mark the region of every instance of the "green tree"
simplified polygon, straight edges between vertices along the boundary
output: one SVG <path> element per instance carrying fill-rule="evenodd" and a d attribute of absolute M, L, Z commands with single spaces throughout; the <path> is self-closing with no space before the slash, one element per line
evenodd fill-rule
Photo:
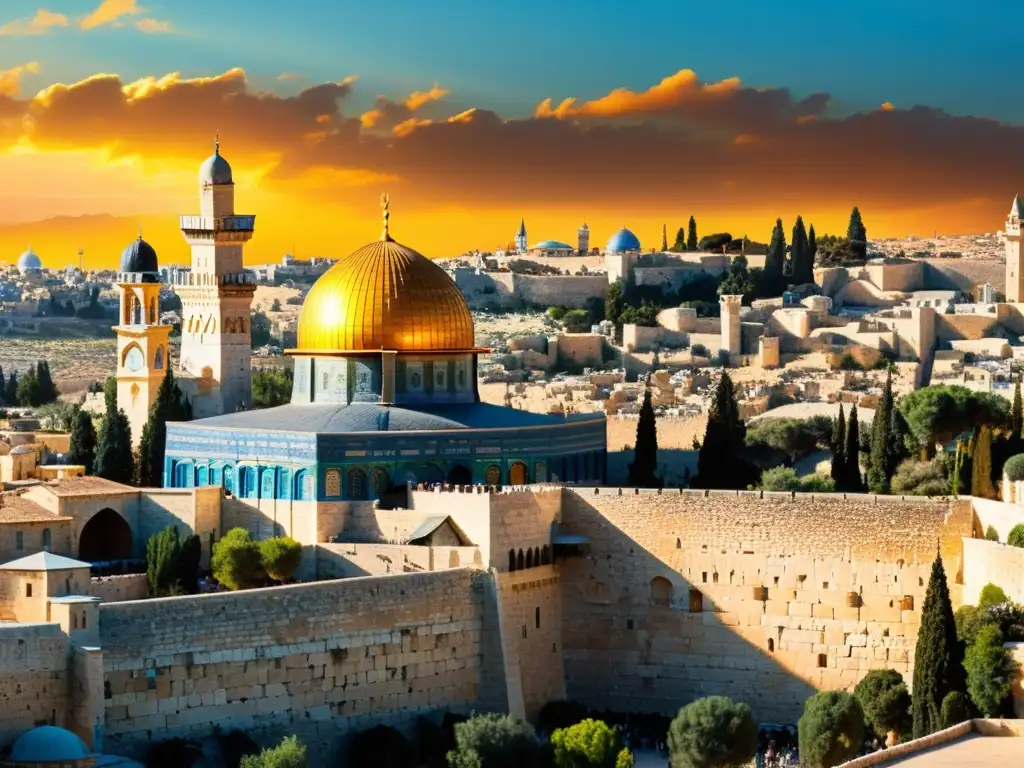
<path fill-rule="evenodd" d="M 250 328 L 251 334 L 251 346 L 255 348 L 264 346 L 270 343 L 271 339 L 271 324 L 269 319 L 265 313 L 261 311 L 256 311 L 251 314 Z"/>
<path fill-rule="evenodd" d="M 18 397 L 19 383 L 17 373 L 16 371 L 11 371 L 5 389 L 5 404 L 9 406 L 18 405 Z"/>
<path fill-rule="evenodd" d="M 124 411 L 116 407 L 116 399 L 112 407 L 108 397 L 108 406 L 99 431 L 93 469 L 93 474 L 115 482 L 130 484 L 133 480 L 135 473 L 135 461 L 133 451 L 130 424 Z"/>
<path fill-rule="evenodd" d="M 306 747 L 293 735 L 284 738 L 279 745 L 262 750 L 258 755 L 248 755 L 242 758 L 238 768 L 307 768 L 309 764 Z"/>
<path fill-rule="evenodd" d="M 830 448 L 832 453 L 831 466 L 831 477 L 838 489 L 844 481 L 845 473 L 846 422 L 843 405 L 841 401 L 838 417 L 835 421 L 830 443 Z"/>
<path fill-rule="evenodd" d="M 274 407 L 290 403 L 293 385 L 293 374 L 290 368 L 271 368 L 254 372 L 252 378 L 252 387 L 253 407 L 258 409 Z"/>
<path fill-rule="evenodd" d="M 909 459 L 900 464 L 892 479 L 891 490 L 893 494 L 913 496 L 943 496 L 949 493 L 950 484 L 940 461 L 934 460 L 924 462 L 914 459 Z"/>
<path fill-rule="evenodd" d="M 943 700 L 940 712 L 941 729 L 949 728 L 970 719 L 967 697 L 962 693 L 958 691 L 951 691 Z"/>
<path fill-rule="evenodd" d="M 764 296 L 773 297 L 781 295 L 785 287 L 784 282 L 784 269 L 787 245 L 781 219 L 777 219 L 772 235 L 765 260 L 761 292 Z"/>
<path fill-rule="evenodd" d="M 991 524 L 986 528 L 985 535 L 985 539 L 989 541 L 999 542 L 999 535 L 997 530 Z"/>
<path fill-rule="evenodd" d="M 813 273 L 813 255 L 810 250 L 808 237 L 802 217 L 798 215 L 793 228 L 790 251 L 791 279 L 794 285 L 800 285 L 814 282 Z"/>
<path fill-rule="evenodd" d="M 692 702 L 680 710 L 669 726 L 668 741 L 671 768 L 738 768 L 746 765 L 754 758 L 757 748 L 758 733 L 756 723 L 748 706 L 721 696 L 709 696 Z"/>
<path fill-rule="evenodd" d="M 810 257 L 812 281 L 813 279 L 813 269 L 817 252 L 817 238 L 813 224 L 811 224 L 808 231 L 807 246 L 807 250 Z"/>
<path fill-rule="evenodd" d="M 989 609 L 973 605 L 962 605 L 954 614 L 957 638 L 965 648 L 972 644 L 981 628 L 989 624 L 998 624 L 997 620 Z"/>
<path fill-rule="evenodd" d="M 1006 543 L 1011 546 L 1024 548 L 1024 524 L 1016 524 L 1011 529 L 1007 536 Z"/>
<path fill-rule="evenodd" d="M 1003 397 L 984 392 L 977 392 L 958 385 L 933 385 L 909 393 L 900 399 L 899 408 L 917 442 L 926 449 L 929 458 L 935 455 L 935 444 L 953 439 L 965 431 L 985 424 L 996 429 L 1007 428 L 1010 423 L 1008 401 Z"/>
<path fill-rule="evenodd" d="M 1016 665 L 1003 643 L 1003 637 L 998 626 L 986 623 L 978 632 L 973 644 L 967 648 L 964 660 L 964 665 L 967 676 L 967 690 L 973 704 L 984 717 L 997 717 L 1004 713 L 1007 700 L 1010 696 L 1016 672 Z"/>
<path fill-rule="evenodd" d="M 686 241 L 686 250 L 691 251 L 696 251 L 698 248 L 697 224 L 693 215 L 690 216 L 688 224 L 688 231 Z"/>
<path fill-rule="evenodd" d="M 705 236 L 700 239 L 693 250 L 721 252 L 723 248 L 729 245 L 733 239 L 731 234 L 727 232 L 720 232 Z M 689 245 L 689 237 L 688 239 L 688 247 Z"/>
<path fill-rule="evenodd" d="M 40 361 L 37 365 L 36 370 L 39 386 L 39 396 L 40 400 L 39 405 L 55 402 L 59 397 L 59 392 L 53 380 L 48 363 L 47 361 Z"/>
<path fill-rule="evenodd" d="M 182 542 L 180 547 L 178 576 L 182 591 L 188 594 L 196 594 L 199 590 L 198 582 L 200 573 L 200 565 L 202 554 L 202 545 L 199 535 L 188 535 Z"/>
<path fill-rule="evenodd" d="M 83 409 L 79 409 L 76 414 L 70 435 L 69 450 L 66 458 L 68 464 L 85 466 L 85 473 L 91 473 L 94 465 L 97 440 L 96 432 L 91 414 Z"/>
<path fill-rule="evenodd" d="M 709 412 L 705 434 L 698 453 L 698 474 L 694 481 L 694 487 L 718 489 L 743 489 L 757 481 L 758 472 L 745 461 L 742 454 L 745 444 L 746 427 L 740 418 L 732 382 L 728 372 L 723 370 Z"/>
<path fill-rule="evenodd" d="M 856 493 L 863 491 L 863 483 L 860 468 L 860 454 L 859 423 L 856 404 L 852 404 L 846 431 L 846 442 L 844 450 L 844 463 L 842 484 L 837 483 L 837 489 L 842 491 Z"/>
<path fill-rule="evenodd" d="M 912 712 L 914 738 L 920 738 L 942 729 L 941 708 L 943 700 L 950 691 L 965 691 L 962 645 L 957 637 L 956 628 L 946 577 L 941 556 L 937 556 L 933 564 L 922 612 L 915 653 Z"/>
<path fill-rule="evenodd" d="M 616 768 L 618 757 L 623 748 L 619 735 L 602 720 L 587 719 L 575 725 L 554 731 L 551 738 L 556 768 Z"/>
<path fill-rule="evenodd" d="M 752 272 L 748 267 L 748 259 L 743 255 L 739 255 L 732 258 L 728 269 L 717 290 L 719 295 L 741 295 L 747 303 L 753 298 L 758 290 L 758 285 Z"/>
<path fill-rule="evenodd" d="M 275 537 L 259 542 L 259 547 L 263 569 L 270 578 L 280 582 L 290 580 L 301 563 L 303 551 L 301 544 L 290 537 Z"/>
<path fill-rule="evenodd" d="M 249 532 L 241 528 L 230 529 L 213 547 L 211 566 L 214 578 L 220 583 L 232 590 L 247 589 L 265 584 L 266 574 L 263 568 L 259 544 L 253 540 Z"/>
<path fill-rule="evenodd" d="M 487 714 L 475 716 L 454 726 L 456 747 L 448 753 L 449 768 L 519 768 L 538 764 L 540 751 L 537 738 L 532 727 L 526 723 L 507 715 Z"/>
<path fill-rule="evenodd" d="M 847 240 L 849 241 L 851 249 L 855 257 L 862 260 L 866 259 L 867 243 L 867 233 L 859 209 L 855 206 L 851 211 L 847 234 Z"/>
<path fill-rule="evenodd" d="M 656 474 L 658 444 L 656 418 L 651 400 L 651 394 L 649 385 L 645 389 L 644 398 L 639 414 L 634 452 L 634 460 L 629 466 L 629 484 L 633 487 L 653 488 L 661 487 L 662 483 Z"/>
<path fill-rule="evenodd" d="M 971 495 L 976 497 L 994 499 L 997 495 L 991 479 L 992 469 L 991 457 L 992 443 L 992 435 L 991 430 L 987 425 L 983 424 L 978 431 L 972 456 Z"/>
<path fill-rule="evenodd" d="M 614 323 L 620 327 L 619 317 L 623 310 L 624 303 L 623 290 L 623 284 L 620 279 L 610 283 L 605 290 L 605 319 Z"/>
<path fill-rule="evenodd" d="M 886 449 L 885 466 L 885 472 L 890 487 L 892 478 L 900 464 L 912 454 L 911 446 L 912 440 L 906 421 L 894 401 L 890 413 L 890 424 L 888 434 L 888 444 Z"/>
<path fill-rule="evenodd" d="M 847 761 L 856 755 L 863 741 L 865 725 L 865 715 L 855 697 L 847 692 L 829 691 L 818 693 L 810 697 L 805 704 L 804 711 L 798 722 L 798 736 L 801 765 L 807 768 L 830 768 Z"/>
<path fill-rule="evenodd" d="M 1022 406 L 1022 400 L 1019 374 L 1015 381 L 1014 394 L 1011 410 L 1011 437 L 1018 441 L 1022 440 L 1022 427 L 1024 427 L 1024 406 Z"/>
<path fill-rule="evenodd" d="M 41 390 L 37 373 L 36 366 L 32 364 L 23 375 L 17 385 L 16 401 L 18 405 L 25 407 L 37 406 L 41 404 Z"/>
<path fill-rule="evenodd" d="M 147 421 L 143 428 L 138 451 L 138 462 L 136 470 L 136 484 L 141 487 L 162 487 L 164 467 L 166 439 L 166 426 L 168 422 L 188 421 L 185 399 L 174 379 L 172 368 L 168 365 L 153 402 L 150 407 Z"/>
<path fill-rule="evenodd" d="M 677 231 L 674 243 L 673 244 L 671 250 L 675 252 L 687 251 L 686 242 L 686 228 L 680 227 Z"/>
<path fill-rule="evenodd" d="M 280 300 L 277 298 L 275 298 L 272 303 L 270 311 L 275 312 L 282 312 L 282 306 Z"/>
<path fill-rule="evenodd" d="M 181 547 L 177 527 L 171 526 L 151 535 L 147 541 L 146 555 L 147 579 L 150 595 L 157 597 L 173 594 L 177 591 L 179 574 L 179 563 Z"/>
<path fill-rule="evenodd" d="M 986 608 L 1007 603 L 1009 599 L 1004 590 L 1000 587 L 992 583 L 988 583 L 982 589 L 979 595 L 977 606 L 980 608 Z"/>
<path fill-rule="evenodd" d="M 911 700 L 909 692 L 901 674 L 893 669 L 871 670 L 857 685 L 854 693 L 864 713 L 866 722 L 872 729 L 877 737 L 884 740 L 889 733 L 893 732 L 898 736 L 908 728 Z"/>
<path fill-rule="evenodd" d="M 890 370 L 887 375 L 887 380 L 873 418 L 867 474 L 869 490 L 874 493 L 887 493 L 892 475 L 896 465 L 891 464 L 892 441 L 891 437 L 892 421 L 892 413 L 894 409 L 894 398 L 892 388 L 892 375 Z"/>

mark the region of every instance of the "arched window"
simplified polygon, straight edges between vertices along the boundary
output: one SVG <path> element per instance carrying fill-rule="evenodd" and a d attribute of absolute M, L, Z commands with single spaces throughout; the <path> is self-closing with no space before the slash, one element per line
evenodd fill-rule
<path fill-rule="evenodd" d="M 516 569 L 516 553 L 514 549 L 509 549 L 509 566 L 508 570 L 513 573 Z"/>
<path fill-rule="evenodd" d="M 209 472 L 209 479 L 208 484 L 214 486 L 223 486 L 223 479 L 224 469 L 222 465 L 218 464 L 210 467 Z"/>
<path fill-rule="evenodd" d="M 180 488 L 185 488 L 192 487 L 194 483 L 194 468 L 191 461 L 184 461 L 175 465 L 174 470 L 174 486 Z"/>
<path fill-rule="evenodd" d="M 527 468 L 524 462 L 514 462 L 509 468 L 509 485 L 525 485 L 527 482 Z"/>
<path fill-rule="evenodd" d="M 282 467 L 278 468 L 277 479 L 277 486 L 278 498 L 286 500 L 291 499 L 292 479 L 292 474 L 290 469 Z"/>
<path fill-rule="evenodd" d="M 209 469 L 206 465 L 198 467 L 197 474 L 196 485 L 200 487 L 208 486 L 209 482 Z"/>
<path fill-rule="evenodd" d="M 251 466 L 245 466 L 240 469 L 239 481 L 240 479 L 240 496 L 243 498 L 254 498 L 257 494 L 257 484 L 256 469 Z"/>
<path fill-rule="evenodd" d="M 536 462 L 534 465 L 534 482 L 539 483 L 547 482 L 547 470 L 546 465 L 542 462 Z"/>
<path fill-rule="evenodd" d="M 157 303 L 155 298 L 150 301 L 149 316 L 148 324 L 155 324 L 157 321 Z"/>
<path fill-rule="evenodd" d="M 164 365 L 164 350 L 162 346 L 159 346 L 156 351 L 154 358 L 154 369 L 163 369 Z"/>
<path fill-rule="evenodd" d="M 133 295 L 132 300 L 132 325 L 141 325 L 143 322 L 143 318 L 142 307 L 138 297 Z"/>
<path fill-rule="evenodd" d="M 652 579 L 650 583 L 650 599 L 652 605 L 666 607 L 671 605 L 673 594 L 673 586 L 669 580 L 661 576 L 657 576 Z"/>
<path fill-rule="evenodd" d="M 501 469 L 496 465 L 489 465 L 485 471 L 485 484 L 491 486 L 497 486 L 501 485 Z"/>
<path fill-rule="evenodd" d="M 521 570 L 525 568 L 525 559 L 523 549 L 519 549 L 517 556 L 517 569 Z"/>
<path fill-rule="evenodd" d="M 42 533 L 42 544 L 44 552 L 50 552 L 51 548 L 51 531 L 49 528 L 45 528 Z"/>
<path fill-rule="evenodd" d="M 294 499 L 300 501 L 309 501 L 314 499 L 314 495 L 313 482 L 314 478 L 312 473 L 307 469 L 301 469 L 295 473 L 295 488 Z"/>
<path fill-rule="evenodd" d="M 694 613 L 699 613 L 703 611 L 703 595 L 699 590 L 691 588 L 689 591 L 689 612 Z"/>
<path fill-rule="evenodd" d="M 225 492 L 233 494 L 235 485 L 234 478 L 234 466 L 226 465 L 223 472 L 222 485 Z"/>
<path fill-rule="evenodd" d="M 529 569 L 534 567 L 533 550 L 529 548 L 526 553 L 525 564 L 525 568 Z"/>
<path fill-rule="evenodd" d="M 271 467 L 261 469 L 261 478 L 260 497 L 266 499 L 271 499 L 275 498 L 275 489 L 276 469 Z"/>
<path fill-rule="evenodd" d="M 367 482 L 366 474 L 362 469 L 356 468 L 351 468 L 347 474 L 347 495 L 349 499 L 356 500 L 366 500 Z"/>
<path fill-rule="evenodd" d="M 387 470 L 382 467 L 375 467 L 371 473 L 371 485 L 372 495 L 378 498 L 384 495 L 390 488 L 390 480 Z"/>

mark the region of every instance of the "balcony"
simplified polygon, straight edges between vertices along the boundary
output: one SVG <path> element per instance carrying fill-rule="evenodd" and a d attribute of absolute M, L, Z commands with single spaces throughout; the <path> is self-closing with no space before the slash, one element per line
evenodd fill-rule
<path fill-rule="evenodd" d="M 249 233 L 253 232 L 255 224 L 255 215 L 236 215 L 221 217 L 207 217 L 196 215 L 180 215 L 180 230 L 195 232 L 238 232 Z"/>

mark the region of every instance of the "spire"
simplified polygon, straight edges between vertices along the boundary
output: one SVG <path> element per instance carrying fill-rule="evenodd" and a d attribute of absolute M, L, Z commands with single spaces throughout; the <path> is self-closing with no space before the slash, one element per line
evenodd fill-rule
<path fill-rule="evenodd" d="M 521 217 L 521 224 L 519 229 L 516 236 L 522 237 L 526 236 L 525 219 Z"/>
<path fill-rule="evenodd" d="M 219 155 L 219 146 L 220 148 L 219 139 L 219 132 L 215 134 L 215 155 Z"/>
<path fill-rule="evenodd" d="M 1024 205 L 1019 194 L 1017 194 L 1014 199 L 1013 203 L 1011 207 L 1010 215 L 1015 216 L 1021 219 L 1024 219 Z"/>
<path fill-rule="evenodd" d="M 389 216 L 390 218 L 389 207 L 390 199 L 388 194 L 386 192 L 382 194 L 380 202 L 383 213 L 383 223 L 384 227 L 380 239 L 382 241 L 393 241 L 389 232 Z"/>

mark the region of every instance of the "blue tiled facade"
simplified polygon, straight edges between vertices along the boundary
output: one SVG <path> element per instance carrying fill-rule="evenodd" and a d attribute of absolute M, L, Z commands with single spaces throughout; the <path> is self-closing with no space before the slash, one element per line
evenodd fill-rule
<path fill-rule="evenodd" d="M 537 426 L 349 433 L 325 433 L 204 426 L 200 423 L 168 424 L 164 476 L 164 487 L 221 486 L 239 498 L 305 501 L 337 501 L 374 499 L 395 485 L 449 481 L 458 484 L 481 483 L 495 485 L 553 481 L 604 483 L 606 470 L 606 435 L 603 415 Z"/>

